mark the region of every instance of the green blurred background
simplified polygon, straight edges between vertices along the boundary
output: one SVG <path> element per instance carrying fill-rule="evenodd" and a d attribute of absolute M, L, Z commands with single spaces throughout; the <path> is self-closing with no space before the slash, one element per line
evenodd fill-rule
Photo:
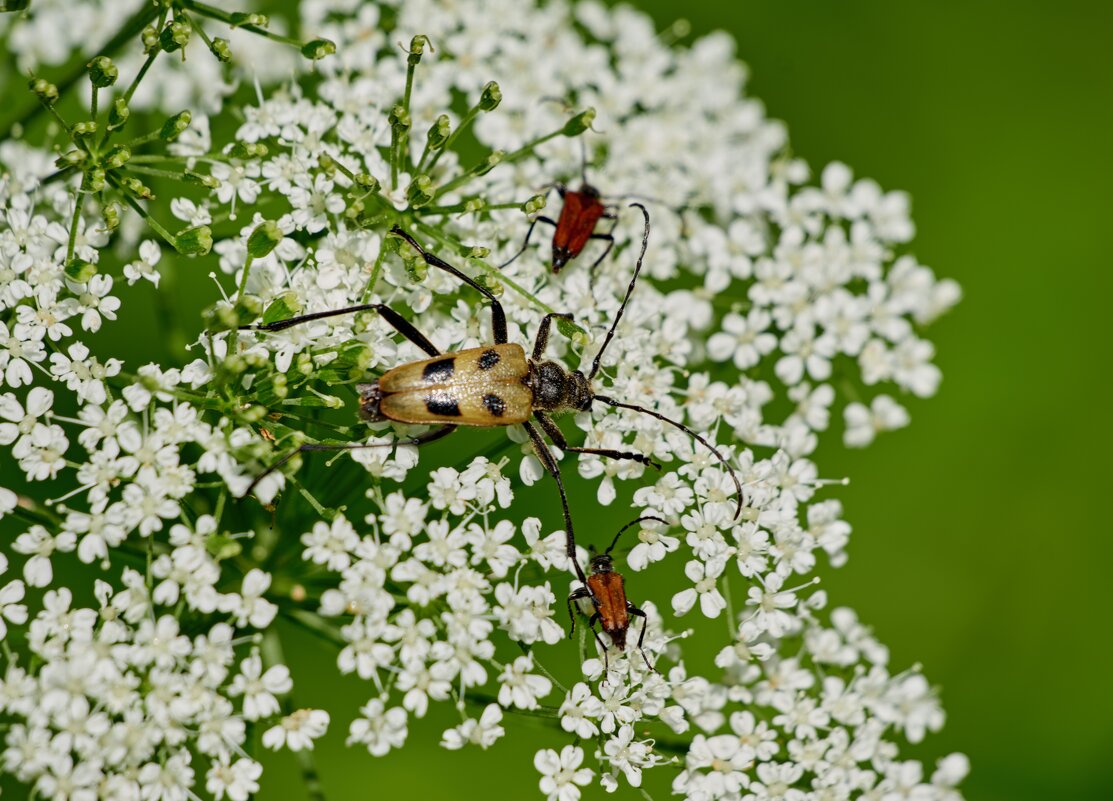
<path fill-rule="evenodd" d="M 1112 560 L 1109 388 L 1113 363 L 1108 326 L 1113 260 L 1107 248 L 1113 165 L 1113 10 L 1099 2 L 1024 3 L 740 2 L 638 0 L 663 29 L 681 15 L 691 21 L 693 37 L 722 27 L 733 34 L 752 74 L 749 92 L 787 123 L 795 152 L 817 168 L 838 159 L 888 188 L 910 191 L 919 232 L 912 249 L 922 262 L 963 284 L 964 302 L 930 331 L 945 378 L 939 395 L 928 401 L 907 400 L 914 423 L 859 452 L 828 444 L 817 457 L 823 476 L 851 478 L 851 486 L 835 490 L 854 529 L 848 566 L 823 574 L 833 604 L 853 606 L 891 649 L 894 670 L 919 662 L 931 681 L 941 686 L 949 725 L 907 753 L 928 761 L 958 749 L 970 755 L 974 769 L 964 788 L 970 801 L 1084 801 L 1113 798 L 1113 691 L 1110 676 L 1113 593 L 1106 577 Z M 519 736 L 540 723 L 507 716 L 507 736 L 491 751 L 446 752 L 437 746 L 441 731 L 459 720 L 449 708 L 412 723 L 407 747 L 379 761 L 343 745 L 348 720 L 373 691 L 369 683 L 337 676 L 332 652 L 298 631 L 281 630 L 298 686 L 297 703 L 340 710 L 317 756 L 329 801 L 439 797 L 459 801 L 539 797 L 532 756 L 537 747 L 563 743 L 564 735 Z M 131 305 L 107 339 L 128 343 L 129 362 L 166 358 L 173 345 L 132 333 L 155 328 L 164 309 Z M 267 760 L 262 801 L 295 801 L 306 797 L 295 763 L 286 754 Z M 196 309 L 211 301 L 212 287 L 200 272 L 196 281 L 185 276 L 173 301 L 190 329 L 197 328 Z M 632 578 L 631 595 L 667 608 L 673 582 L 652 571 Z M 522 500 L 557 525 L 551 486 L 522 491 Z M 600 522 L 602 540 L 628 515 L 616 504 Z M 656 801 L 669 797 L 665 772 L 646 784 Z M 451 446 L 423 457 L 423 463 L 459 462 Z M 556 666 L 563 681 L 574 678 L 574 648 Z M 573 508 L 594 507 L 592 489 L 580 486 Z M 694 657 L 694 670 L 709 668 L 711 649 Z M 641 797 L 626 787 L 615 798 Z M 584 798 L 607 797 L 595 787 Z"/>
<path fill-rule="evenodd" d="M 931 330 L 945 378 L 937 398 L 909 402 L 913 424 L 860 452 L 829 445 L 818 457 L 822 475 L 852 479 L 838 491 L 854 529 L 848 566 L 823 576 L 833 604 L 853 606 L 891 649 L 895 670 L 920 662 L 931 682 L 940 685 L 948 719 L 945 730 L 906 752 L 928 762 L 953 750 L 968 753 L 974 768 L 964 788 L 969 801 L 1084 801 L 1113 798 L 1112 589 L 1108 575 L 1113 559 L 1110 393 L 1113 262 L 1109 247 L 1113 191 L 1113 10 L 1100 2 L 1019 3 L 741 2 L 638 0 L 663 28 L 683 15 L 696 36 L 722 28 L 737 38 L 739 55 L 751 68 L 750 92 L 788 125 L 795 152 L 817 168 L 836 159 L 889 188 L 910 191 L 919 232 L 912 249 L 922 262 L 962 283 L 965 300 Z M 532 737 L 507 737 L 490 752 L 444 752 L 435 747 L 442 727 L 456 722 L 446 715 L 416 724 L 406 749 L 379 762 L 339 749 L 342 727 L 336 727 L 319 762 L 331 800 L 385 797 L 473 799 L 533 798 L 536 793 Z M 321 697 L 364 698 L 366 686 L 338 682 L 326 667 Z M 647 573 L 630 590 L 667 608 L 669 589 Z M 289 767 L 290 785 L 270 783 L 265 799 L 289 799 L 298 777 Z M 655 799 L 668 798 L 668 785 L 658 780 L 646 784 Z M 511 736 L 530 725 L 517 719 L 506 723 Z M 614 798 L 640 797 L 625 787 Z M 608 797 L 595 787 L 584 798 Z"/>

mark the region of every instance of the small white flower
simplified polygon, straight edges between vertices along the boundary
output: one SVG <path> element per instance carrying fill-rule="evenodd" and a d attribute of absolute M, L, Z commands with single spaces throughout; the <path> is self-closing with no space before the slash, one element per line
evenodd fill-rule
<path fill-rule="evenodd" d="M 584 752 L 580 747 L 568 745 L 563 747 L 559 753 L 552 749 L 544 749 L 537 752 L 534 758 L 534 765 L 542 775 L 539 784 L 542 793 L 546 795 L 548 801 L 578 801 L 581 795 L 580 787 L 587 785 L 594 775 L 590 768 L 581 768 L 584 758 Z"/>
<path fill-rule="evenodd" d="M 313 750 L 314 741 L 326 732 L 330 719 L 328 712 L 317 709 L 301 709 L 282 718 L 278 724 L 265 731 L 262 736 L 262 744 L 269 749 L 276 750 L 285 746 L 292 751 Z"/>

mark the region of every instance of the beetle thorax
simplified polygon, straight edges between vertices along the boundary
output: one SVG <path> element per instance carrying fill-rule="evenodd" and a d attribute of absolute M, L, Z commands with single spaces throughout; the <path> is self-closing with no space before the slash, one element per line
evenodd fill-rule
<path fill-rule="evenodd" d="M 593 575 L 604 573 L 609 573 L 613 572 L 613 558 L 608 554 L 598 554 L 591 559 L 591 570 Z"/>
<path fill-rule="evenodd" d="M 536 362 L 531 361 L 528 383 L 534 395 L 534 408 L 541 411 L 559 412 L 564 411 L 581 411 L 589 409 L 593 396 L 586 377 L 579 371 L 568 371 L 561 364 L 552 361 Z"/>

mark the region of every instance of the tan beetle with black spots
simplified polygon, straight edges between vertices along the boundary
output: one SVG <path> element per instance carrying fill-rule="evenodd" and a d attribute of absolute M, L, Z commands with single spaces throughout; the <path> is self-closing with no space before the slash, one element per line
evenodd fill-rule
<path fill-rule="evenodd" d="M 648 243 L 650 227 L 648 211 L 635 202 L 646 218 L 641 250 L 626 294 L 587 376 L 578 370 L 570 371 L 557 362 L 543 359 L 553 318 L 573 319 L 571 314 L 548 313 L 541 323 L 529 358 L 521 345 L 508 343 L 505 312 L 496 297 L 488 289 L 423 248 L 414 238 L 395 225 L 391 232 L 411 245 L 430 266 L 446 271 L 483 294 L 491 303 L 494 344 L 443 355 L 422 333 L 386 304 L 363 304 L 342 309 L 309 314 L 272 323 L 244 326 L 250 330 L 275 332 L 317 319 L 371 310 L 431 357 L 389 369 L 373 383 L 359 384 L 361 417 L 365 420 L 440 425 L 429 432 L 385 445 L 403 444 L 422 445 L 447 436 L 461 426 L 487 427 L 523 424 L 538 458 L 558 485 L 565 522 L 567 553 L 582 584 L 589 582 L 577 560 L 572 521 L 558 463 L 531 417 L 556 446 L 567 452 L 592 454 L 613 459 L 628 459 L 659 468 L 647 455 L 627 451 L 571 446 L 550 415 L 590 409 L 593 401 L 632 410 L 657 418 L 685 432 L 709 449 L 727 468 L 737 489 L 737 515 L 742 511 L 743 495 L 738 477 L 723 455 L 707 440 L 684 425 L 650 409 L 596 394 L 591 385 L 637 282 Z M 383 443 L 308 443 L 281 458 L 253 481 L 245 496 L 263 479 L 298 453 L 384 447 Z"/>

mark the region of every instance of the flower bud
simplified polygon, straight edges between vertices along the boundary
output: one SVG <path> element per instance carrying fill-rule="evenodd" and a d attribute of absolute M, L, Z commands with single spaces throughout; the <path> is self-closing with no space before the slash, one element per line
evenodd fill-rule
<path fill-rule="evenodd" d="M 214 37 L 209 44 L 210 51 L 221 63 L 226 63 L 230 61 L 232 56 L 228 40 L 218 37 Z"/>
<path fill-rule="evenodd" d="M 130 176 L 120 179 L 120 183 L 123 188 L 140 198 L 149 200 L 155 197 L 151 189 L 144 184 L 138 179 Z"/>
<path fill-rule="evenodd" d="M 116 204 L 110 203 L 103 208 L 102 213 L 104 221 L 104 226 L 103 230 L 111 232 L 117 230 L 120 224 L 119 209 Z"/>
<path fill-rule="evenodd" d="M 73 149 L 61 155 L 55 160 L 54 165 L 60 168 L 75 167 L 83 165 L 88 158 L 88 154 L 85 150 Z"/>
<path fill-rule="evenodd" d="M 209 227 L 204 225 L 185 230 L 176 236 L 174 244 L 177 251 L 183 255 L 194 256 L 200 256 L 207 255 L 211 250 L 213 243 L 212 233 Z"/>
<path fill-rule="evenodd" d="M 435 187 L 429 176 L 423 174 L 415 177 L 410 183 L 407 189 L 407 198 L 411 208 L 419 208 L 430 203 L 434 199 L 435 193 Z"/>
<path fill-rule="evenodd" d="M 265 157 L 269 151 L 266 145 L 259 143 L 247 143 L 237 142 L 225 152 L 233 158 L 246 160 Z"/>
<path fill-rule="evenodd" d="M 117 81 L 119 73 L 117 68 L 111 59 L 105 56 L 98 56 L 87 64 L 87 68 L 89 72 L 89 78 L 93 86 L 100 88 L 105 88 L 111 86 Z"/>
<path fill-rule="evenodd" d="M 179 113 L 168 119 L 163 125 L 158 136 L 165 141 L 172 141 L 179 136 L 189 127 L 192 117 L 191 113 L 187 110 Z"/>
<path fill-rule="evenodd" d="M 66 263 L 65 270 L 66 276 L 76 283 L 87 283 L 91 278 L 97 274 L 97 267 L 93 264 L 78 258 L 75 258 Z"/>
<path fill-rule="evenodd" d="M 471 170 L 471 175 L 482 176 L 489 172 L 502 161 L 506 151 L 500 150 L 495 150 L 486 157 L 486 159 Z"/>
<path fill-rule="evenodd" d="M 409 51 L 409 55 L 407 60 L 409 66 L 415 66 L 421 61 L 425 46 L 429 46 L 430 51 L 434 50 L 432 44 L 427 36 L 418 33 L 411 40 Z"/>
<path fill-rule="evenodd" d="M 254 258 L 262 258 L 271 253 L 284 237 L 283 232 L 275 222 L 266 219 L 256 227 L 249 236 L 247 247 L 248 253 Z"/>
<path fill-rule="evenodd" d="M 148 53 L 158 47 L 159 41 L 159 30 L 153 25 L 149 25 L 143 29 L 141 36 L 141 40 L 144 47 L 144 51 Z"/>
<path fill-rule="evenodd" d="M 379 181 L 374 177 L 366 173 L 357 173 L 354 177 L 354 184 L 369 193 L 378 193 L 380 186 Z"/>
<path fill-rule="evenodd" d="M 200 173 L 187 169 L 183 173 L 187 182 L 203 186 L 207 188 L 215 190 L 221 186 L 222 182 L 218 179 L 210 175 Z"/>
<path fill-rule="evenodd" d="M 568 121 L 562 130 L 562 134 L 567 137 L 577 136 L 590 129 L 596 115 L 595 108 L 589 108 L 575 116 Z"/>
<path fill-rule="evenodd" d="M 441 114 L 436 120 L 429 130 L 427 136 L 428 148 L 430 152 L 438 150 L 443 147 L 451 133 L 451 125 L 449 117 L 445 114 Z"/>
<path fill-rule="evenodd" d="M 488 112 L 492 111 L 498 107 L 502 99 L 501 89 L 496 82 L 490 81 L 484 87 L 478 105 L 481 111 Z"/>
<path fill-rule="evenodd" d="M 129 148 L 123 145 L 117 145 L 110 149 L 104 157 L 102 163 L 106 169 L 117 169 L 129 161 L 131 157 L 131 153 Z"/>
<path fill-rule="evenodd" d="M 396 104 L 392 109 L 389 115 L 388 119 L 392 128 L 397 134 L 408 130 L 411 125 L 411 118 L 409 112 L 400 104 Z"/>
<path fill-rule="evenodd" d="M 59 94 L 58 87 L 42 78 L 33 78 L 27 83 L 30 90 L 35 93 L 39 100 L 48 106 L 52 106 L 58 100 Z"/>
<path fill-rule="evenodd" d="M 176 20 L 167 24 L 162 30 L 159 35 L 159 46 L 166 52 L 174 52 L 185 47 L 188 43 L 191 35 L 191 30 L 190 26 L 187 22 Z"/>
<path fill-rule="evenodd" d="M 301 311 L 302 305 L 296 292 L 290 290 L 279 296 L 268 305 L 262 316 L 262 323 L 266 325 L 296 316 Z"/>
<path fill-rule="evenodd" d="M 97 127 L 96 121 L 92 120 L 87 120 L 76 123 L 71 126 L 70 132 L 73 137 L 84 136 L 95 134 Z"/>
<path fill-rule="evenodd" d="M 522 209 L 525 214 L 530 215 L 536 214 L 544 208 L 548 199 L 543 193 L 532 197 L 523 204 Z"/>
<path fill-rule="evenodd" d="M 240 27 L 249 25 L 257 27 L 269 27 L 269 18 L 266 14 L 255 13 L 235 12 L 230 15 L 229 23 L 233 27 Z"/>
<path fill-rule="evenodd" d="M 123 127 L 127 122 L 130 115 L 130 111 L 126 101 L 122 96 L 115 99 L 111 107 L 109 108 L 107 130 L 113 131 Z"/>
<path fill-rule="evenodd" d="M 84 185 L 87 191 L 95 192 L 99 192 L 103 190 L 105 183 L 105 170 L 98 167 L 88 171 L 86 176 Z"/>
<path fill-rule="evenodd" d="M 336 53 L 336 46 L 334 42 L 326 39 L 318 39 L 309 42 L 301 47 L 301 53 L 305 58 L 316 61 Z"/>

